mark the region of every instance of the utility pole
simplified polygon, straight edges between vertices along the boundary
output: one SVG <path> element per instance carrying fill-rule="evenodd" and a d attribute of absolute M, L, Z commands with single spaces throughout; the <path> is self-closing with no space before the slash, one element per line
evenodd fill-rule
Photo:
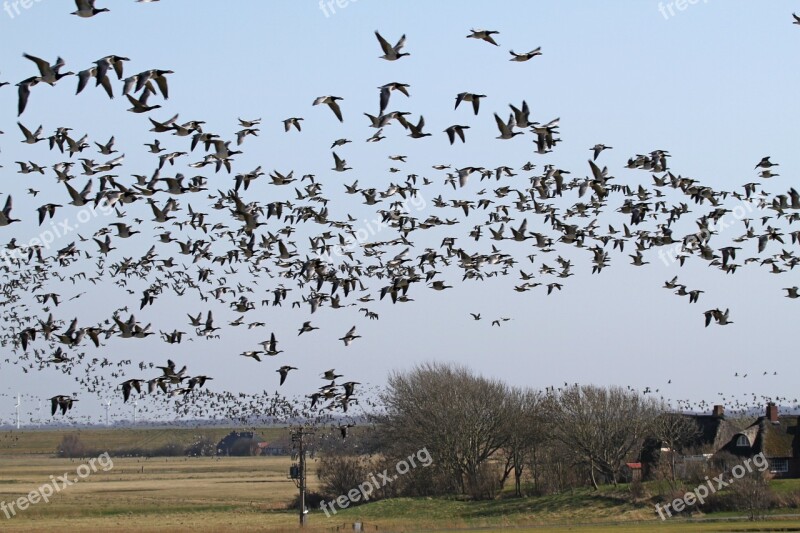
<path fill-rule="evenodd" d="M 306 526 L 306 516 L 307 512 L 305 504 L 306 478 L 305 458 L 304 437 L 310 435 L 314 434 L 313 430 L 300 427 L 297 431 L 292 433 L 291 439 L 298 444 L 299 459 L 299 463 L 297 467 L 290 470 L 290 475 L 295 481 L 299 488 L 300 494 L 300 514 L 299 518 L 301 527 Z"/>

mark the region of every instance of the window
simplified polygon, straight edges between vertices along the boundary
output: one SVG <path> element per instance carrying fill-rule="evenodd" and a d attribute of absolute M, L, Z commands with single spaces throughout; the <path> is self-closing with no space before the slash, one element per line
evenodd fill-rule
<path fill-rule="evenodd" d="M 789 470 L 788 459 L 770 459 L 769 464 L 770 462 L 770 473 L 787 473 Z"/>
<path fill-rule="evenodd" d="M 750 447 L 750 443 L 748 438 L 744 435 L 743 434 L 738 436 L 736 443 L 737 448 L 738 447 Z"/>

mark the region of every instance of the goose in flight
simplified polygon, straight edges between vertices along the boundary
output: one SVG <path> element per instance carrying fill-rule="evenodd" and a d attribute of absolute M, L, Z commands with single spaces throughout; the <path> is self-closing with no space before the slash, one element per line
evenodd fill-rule
<path fill-rule="evenodd" d="M 799 297 L 800 297 L 800 294 L 798 293 L 798 289 L 797 285 L 792 287 L 782 289 L 787 291 L 786 297 L 788 298 L 795 299 Z"/>
<path fill-rule="evenodd" d="M 18 117 L 22 114 L 26 108 L 30 93 L 30 89 L 40 82 L 39 77 L 33 76 L 16 84 L 18 88 Z"/>
<path fill-rule="evenodd" d="M 62 78 L 74 74 L 73 72 L 60 73 L 60 70 L 65 64 L 64 60 L 60 57 L 58 57 L 56 63 L 51 66 L 47 61 L 24 52 L 23 57 L 35 63 L 40 73 L 40 75 L 37 80 L 39 82 L 43 82 L 53 86 Z"/>
<path fill-rule="evenodd" d="M 513 114 L 509 116 L 508 122 L 506 123 L 495 113 L 494 115 L 500 134 L 496 139 L 504 139 L 502 140 L 512 139 L 514 136 L 523 134 L 523 132 L 517 131 L 512 131 L 515 123 Z"/>
<path fill-rule="evenodd" d="M 215 379 L 212 377 L 202 375 L 191 377 L 188 381 L 188 387 L 190 390 L 197 386 L 202 389 L 206 381 Z"/>
<path fill-rule="evenodd" d="M 337 374 L 335 373 L 335 369 L 329 369 L 322 374 L 322 379 L 330 381 L 334 381 L 336 379 L 340 377 L 343 377 L 343 375 Z"/>
<path fill-rule="evenodd" d="M 476 115 L 478 115 L 480 103 L 480 99 L 487 96 L 482 94 L 477 94 L 466 92 L 461 92 L 456 97 L 455 109 L 457 109 L 459 105 L 462 101 L 471 102 L 473 107 L 474 113 Z"/>
<path fill-rule="evenodd" d="M 438 280 L 431 282 L 430 287 L 435 290 L 440 291 L 450 288 L 452 288 L 452 286 L 446 285 L 444 281 Z"/>
<path fill-rule="evenodd" d="M 123 395 L 124 403 L 127 402 L 131 394 L 132 390 L 136 390 L 137 393 L 141 393 L 141 384 L 145 381 L 141 379 L 128 379 L 121 384 Z"/>
<path fill-rule="evenodd" d="M 798 25 L 800 25 L 800 18 L 796 13 L 792 13 L 793 20 L 793 24 Z"/>
<path fill-rule="evenodd" d="M 138 99 L 128 94 L 126 96 L 133 107 L 129 108 L 128 111 L 139 114 L 146 113 L 155 109 L 161 108 L 161 105 L 148 105 L 147 101 L 150 95 L 154 93 L 148 88 L 146 88 Z"/>
<path fill-rule="evenodd" d="M 729 309 L 726 309 L 723 313 L 719 308 L 715 308 L 704 312 L 705 320 L 705 328 L 711 323 L 712 319 L 716 321 L 720 325 L 726 325 L 734 323 L 729 320 Z"/>
<path fill-rule="evenodd" d="M 285 128 L 285 132 L 289 132 L 293 125 L 297 130 L 297 131 L 301 131 L 300 121 L 305 119 L 298 117 L 290 117 L 290 118 L 283 120 L 284 128 Z"/>
<path fill-rule="evenodd" d="M 122 80 L 125 61 L 130 61 L 130 58 L 114 55 L 110 55 L 96 61 L 97 69 L 97 81 L 96 85 L 100 85 L 102 83 L 102 79 L 107 78 L 107 73 L 109 68 L 112 68 L 116 74 L 118 80 Z"/>
<path fill-rule="evenodd" d="M 48 203 L 40 206 L 37 210 L 39 217 L 39 227 L 43 223 L 47 216 L 52 219 L 54 215 L 56 209 L 63 206 L 58 204 Z"/>
<path fill-rule="evenodd" d="M 356 338 L 360 338 L 361 336 L 355 334 L 356 326 L 353 326 L 347 333 L 345 336 L 339 339 L 343 341 L 346 347 L 350 345 Z"/>
<path fill-rule="evenodd" d="M 343 122 L 342 112 L 339 105 L 336 101 L 344 99 L 342 97 L 332 96 L 320 96 L 315 99 L 312 105 L 317 105 L 326 104 L 331 110 L 339 121 Z"/>
<path fill-rule="evenodd" d="M 593 160 L 596 160 L 599 155 L 603 150 L 611 149 L 614 147 L 603 145 L 605 144 L 596 144 L 595 146 L 590 149 L 593 151 Z"/>
<path fill-rule="evenodd" d="M 11 218 L 12 201 L 12 197 L 13 196 L 9 195 L 6 201 L 5 205 L 3 209 L 0 213 L 0 227 L 8 225 L 15 222 L 19 222 L 21 220 Z"/>
<path fill-rule="evenodd" d="M 689 303 L 695 303 L 698 301 L 700 293 L 704 293 L 704 291 L 700 290 L 692 290 L 688 292 L 689 298 Z"/>
<path fill-rule="evenodd" d="M 95 0 L 75 0 L 76 8 L 78 9 L 70 14 L 84 18 L 90 18 L 100 13 L 111 11 L 107 8 L 96 8 L 94 4 L 95 4 Z"/>
<path fill-rule="evenodd" d="M 393 91 L 399 91 L 407 97 L 411 96 L 408 91 L 409 84 L 394 82 L 392 82 L 379 87 L 380 93 L 380 106 L 379 115 L 383 115 L 384 112 L 388 105 L 392 90 Z"/>
<path fill-rule="evenodd" d="M 297 367 L 295 367 L 287 365 L 283 365 L 277 370 L 276 370 L 280 375 L 280 381 L 279 385 L 283 385 L 289 372 L 289 371 L 297 369 Z"/>
<path fill-rule="evenodd" d="M 150 81 L 155 82 L 156 86 L 161 93 L 164 99 L 169 99 L 168 84 L 166 76 L 175 72 L 171 70 L 155 69 L 145 71 L 126 79 L 123 89 L 123 94 L 128 94 L 135 83 L 135 92 L 138 92 L 147 87 L 151 92 L 155 93 L 155 89 Z"/>
<path fill-rule="evenodd" d="M 461 139 L 462 143 L 465 143 L 465 137 L 464 130 L 470 128 L 470 126 L 464 125 L 453 125 L 444 130 L 444 131 L 448 136 L 450 144 L 452 145 L 454 144 L 456 135 Z"/>
<path fill-rule="evenodd" d="M 424 118 L 421 114 L 419 121 L 416 125 L 409 123 L 408 126 L 411 131 L 411 133 L 407 135 L 415 139 L 426 137 L 432 135 L 429 133 L 423 133 L 422 130 L 425 124 Z"/>
<path fill-rule="evenodd" d="M 762 158 L 760 162 L 753 168 L 757 169 L 760 168 L 764 169 L 768 169 L 774 166 L 779 166 L 779 164 L 777 163 L 772 163 L 770 160 L 770 156 L 767 156 Z"/>
<path fill-rule="evenodd" d="M 352 395 L 354 393 L 355 385 L 360 385 L 360 383 L 358 382 L 351 381 L 341 384 L 344 389 L 344 395 L 345 399 L 349 399 Z"/>
<path fill-rule="evenodd" d="M 245 351 L 240 354 L 240 355 L 251 358 L 257 361 L 257 362 L 261 362 L 261 360 L 259 356 L 263 353 L 262 351 L 252 350 L 248 350 L 250 351 Z"/>
<path fill-rule="evenodd" d="M 45 140 L 41 135 L 44 128 L 40 125 L 33 134 L 31 131 L 19 122 L 17 122 L 18 126 L 25 138 L 22 142 L 28 144 L 35 144 L 41 141 Z"/>
<path fill-rule="evenodd" d="M 310 321 L 305 321 L 299 331 L 298 336 L 311 331 L 319 329 L 320 328 L 312 326 Z"/>
<path fill-rule="evenodd" d="M 513 50 L 509 50 L 512 57 L 509 61 L 520 62 L 525 62 L 533 58 L 533 57 L 542 55 L 540 46 L 529 52 L 520 54 L 515 53 Z"/>
<path fill-rule="evenodd" d="M 346 160 L 342 159 L 334 152 L 332 152 L 335 164 L 335 167 L 331 169 L 337 172 L 343 172 L 347 170 L 351 170 L 351 167 L 346 167 L 347 163 Z"/>
<path fill-rule="evenodd" d="M 269 340 L 263 341 L 260 343 L 264 349 L 265 354 L 270 356 L 274 356 L 283 351 L 281 350 L 277 350 L 277 340 L 273 331 Z"/>
<path fill-rule="evenodd" d="M 514 126 L 521 128 L 526 128 L 533 125 L 529 118 L 530 110 L 527 102 L 523 100 L 521 109 L 516 108 L 514 105 L 509 105 L 513 113 L 514 121 Z"/>
<path fill-rule="evenodd" d="M 88 69 L 78 72 L 78 85 L 75 95 L 80 94 L 88 84 L 89 80 L 93 78 L 97 79 L 97 85 L 102 85 L 109 97 L 109 98 L 113 99 L 114 97 L 110 79 L 108 76 L 102 76 L 99 74 L 99 70 L 97 66 L 93 66 Z"/>
<path fill-rule="evenodd" d="M 70 396 L 62 395 L 58 395 L 49 399 L 51 402 L 51 415 L 55 415 L 55 414 L 60 408 L 62 415 L 65 415 L 67 411 L 73 407 L 73 403 L 79 400 Z"/>
<path fill-rule="evenodd" d="M 403 53 L 399 51 L 405 46 L 406 37 L 404 33 L 397 43 L 393 46 L 382 37 L 378 31 L 375 31 L 375 35 L 384 53 L 380 58 L 390 61 L 394 61 L 400 59 L 401 57 L 411 55 L 408 53 Z"/>
<path fill-rule="evenodd" d="M 472 38 L 485 41 L 496 46 L 499 46 L 497 42 L 496 43 L 492 36 L 500 33 L 498 32 L 500 31 L 475 29 L 470 29 L 470 35 L 465 36 L 468 38 Z"/>

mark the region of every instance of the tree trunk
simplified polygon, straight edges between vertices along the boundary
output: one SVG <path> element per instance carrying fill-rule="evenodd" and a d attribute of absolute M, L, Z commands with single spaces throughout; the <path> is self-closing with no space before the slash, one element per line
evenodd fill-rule
<path fill-rule="evenodd" d="M 595 490 L 599 490 L 599 488 L 595 478 L 594 471 L 594 469 L 595 471 L 593 459 L 590 463 L 590 474 L 591 480 L 593 487 Z"/>

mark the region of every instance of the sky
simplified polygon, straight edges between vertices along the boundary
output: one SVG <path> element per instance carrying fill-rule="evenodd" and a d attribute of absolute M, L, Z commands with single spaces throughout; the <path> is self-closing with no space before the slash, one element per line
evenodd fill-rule
<path fill-rule="evenodd" d="M 0 161 L 4 194 L 12 194 L 19 223 L 0 229 L 0 244 L 15 236 L 22 243 L 39 234 L 35 210 L 44 200 L 67 203 L 66 191 L 51 176 L 16 174 L 16 160 L 53 164 L 63 158 L 42 143 L 32 147 L 18 142 L 15 83 L 36 73 L 23 51 L 52 61 L 59 55 L 75 73 L 109 53 L 127 57 L 125 76 L 151 68 L 171 69 L 169 99 L 148 116 L 128 113 L 125 98 L 110 99 L 92 86 L 74 97 L 75 79 L 35 88 L 21 122 L 30 128 L 67 126 L 101 144 L 114 134 L 117 149 L 126 156 L 120 175 L 152 174 L 155 160 L 141 144 L 154 140 L 147 117 L 205 120 L 204 129 L 232 139 L 238 128 L 236 118 L 263 118 L 259 136 L 247 138 L 233 173 L 255 169 L 316 175 L 325 188 L 332 216 L 354 215 L 368 231 L 376 212 L 344 192 L 343 183 L 383 188 L 412 172 L 436 181 L 411 208 L 415 217 L 458 216 L 458 210 L 435 210 L 434 197 L 478 199 L 477 192 L 497 185 L 474 181 L 455 193 L 431 165 L 510 167 L 553 164 L 579 178 L 589 175 L 590 147 L 597 143 L 613 146 L 599 157 L 619 184 L 652 186 L 651 173 L 623 168 L 630 157 L 657 149 L 669 150 L 671 170 L 717 189 L 733 190 L 757 179 L 753 166 L 765 155 L 780 163 L 778 177 L 762 184 L 773 195 L 796 185 L 799 70 L 795 69 L 800 29 L 792 24 L 792 3 L 709 0 L 683 4 L 651 1 L 485 2 L 363 0 L 325 4 L 311 0 L 217 2 L 165 0 L 153 3 L 97 1 L 112 10 L 87 20 L 72 16 L 72 1 L 41 0 L 17 11 L 9 1 L 0 13 L 0 81 L 12 82 L 0 91 Z M 593 276 L 587 254 L 565 246 L 528 263 L 529 246 L 508 246 L 519 263 L 514 270 L 537 272 L 543 262 L 553 266 L 557 254 L 573 258 L 575 273 L 556 294 L 512 291 L 520 276 L 463 282 L 457 269 L 442 278 L 455 287 L 439 293 L 416 286 L 408 304 L 370 303 L 381 320 L 369 321 L 353 307 L 342 311 L 257 307 L 246 319 L 267 322 L 266 330 L 250 332 L 225 328 L 219 340 L 168 345 L 158 339 L 136 340 L 113 338 L 90 356 L 162 363 L 169 357 L 197 372 L 214 376 L 213 389 L 249 392 L 276 390 L 279 364 L 299 366 L 280 392 L 301 397 L 323 384 L 318 373 L 330 367 L 361 383 L 382 386 L 388 373 L 428 361 L 452 361 L 515 386 L 544 387 L 576 382 L 658 389 L 665 400 L 719 403 L 721 397 L 795 396 L 793 328 L 799 302 L 784 298 L 782 288 L 798 284 L 794 271 L 775 276 L 756 266 L 729 276 L 696 260 L 682 267 L 648 250 L 645 268 L 631 266 L 626 254 L 613 253 L 611 267 Z M 99 415 L 102 403 L 56 369 L 24 374 L 16 364 L 0 364 L 0 423 L 12 420 L 14 394 L 28 395 L 27 408 L 55 393 L 86 394 L 79 415 Z M 380 144 L 363 142 L 374 132 L 363 113 L 377 114 L 378 86 L 395 81 L 410 84 L 410 99 L 394 93 L 389 107 L 424 115 L 430 138 L 411 140 L 393 124 Z M 122 304 L 138 310 L 138 297 L 110 284 L 82 289 L 67 282 L 58 288 L 67 296 L 86 290 L 86 294 L 57 308 L 58 319 L 97 323 Z M 551 154 L 535 154 L 531 134 L 498 141 L 492 112 L 503 116 L 526 99 L 536 120 L 544 123 L 559 116 L 561 142 Z M 212 308 L 192 296 L 163 299 L 135 315 L 156 330 L 189 329 L 185 316 Z M 479 216 L 457 226 L 414 238 L 416 251 L 437 246 L 448 232 L 476 249 L 490 251 L 491 241 L 468 242 L 467 234 Z M 260 364 L 239 356 L 275 331 L 285 353 Z M 394 43 L 405 33 L 407 57 L 395 62 L 381 61 L 375 30 Z M 705 290 L 698 304 L 690 304 L 660 286 L 677 274 L 688 286 Z M 293 196 L 293 189 L 273 187 L 263 176 L 246 195 L 263 202 Z M 122 242 L 115 258 L 142 255 L 154 242 L 145 229 L 145 238 Z M 703 310 L 730 307 L 733 325 L 704 328 Z M 336 150 L 354 170 L 333 174 L 330 144 L 343 136 L 354 142 Z M 464 91 L 487 95 L 476 118 L 467 104 L 453 110 L 455 95 Z M 344 124 L 312 100 L 322 95 L 341 95 Z M 450 146 L 442 129 L 457 123 L 470 125 L 466 144 Z M 232 188 L 231 175 L 203 170 L 211 192 Z M 471 28 L 494 29 L 499 47 L 465 38 Z M 509 49 L 524 53 L 539 46 L 543 54 L 525 63 L 509 62 Z M 338 340 L 354 323 L 363 337 L 346 349 Z M 303 116 L 303 132 L 283 133 L 282 119 Z M 185 150 L 186 140 L 159 136 L 168 150 Z M 239 315 L 217 304 L 214 314 L 220 324 Z M 129 216 L 151 217 L 146 204 L 126 206 Z M 298 337 L 295 331 L 310 318 L 320 331 Z M 84 238 L 112 219 L 100 217 L 87 223 Z M 600 224 L 621 226 L 624 217 L 603 213 Z M 723 240 L 743 234 L 742 224 L 724 230 Z M 125 416 L 118 390 L 114 399 L 115 416 Z M 54 250 L 76 239 L 69 234 L 53 243 Z M 409 156 L 403 165 L 387 159 L 394 153 Z M 29 186 L 42 191 L 36 199 L 24 193 Z M 711 209 L 692 205 L 694 218 Z M 692 230 L 692 219 L 682 221 L 683 234 Z M 754 256 L 756 243 L 748 241 L 744 251 Z M 512 318 L 497 328 L 490 322 L 501 317 Z M 73 216 L 75 211 L 61 210 L 55 219 Z"/>

